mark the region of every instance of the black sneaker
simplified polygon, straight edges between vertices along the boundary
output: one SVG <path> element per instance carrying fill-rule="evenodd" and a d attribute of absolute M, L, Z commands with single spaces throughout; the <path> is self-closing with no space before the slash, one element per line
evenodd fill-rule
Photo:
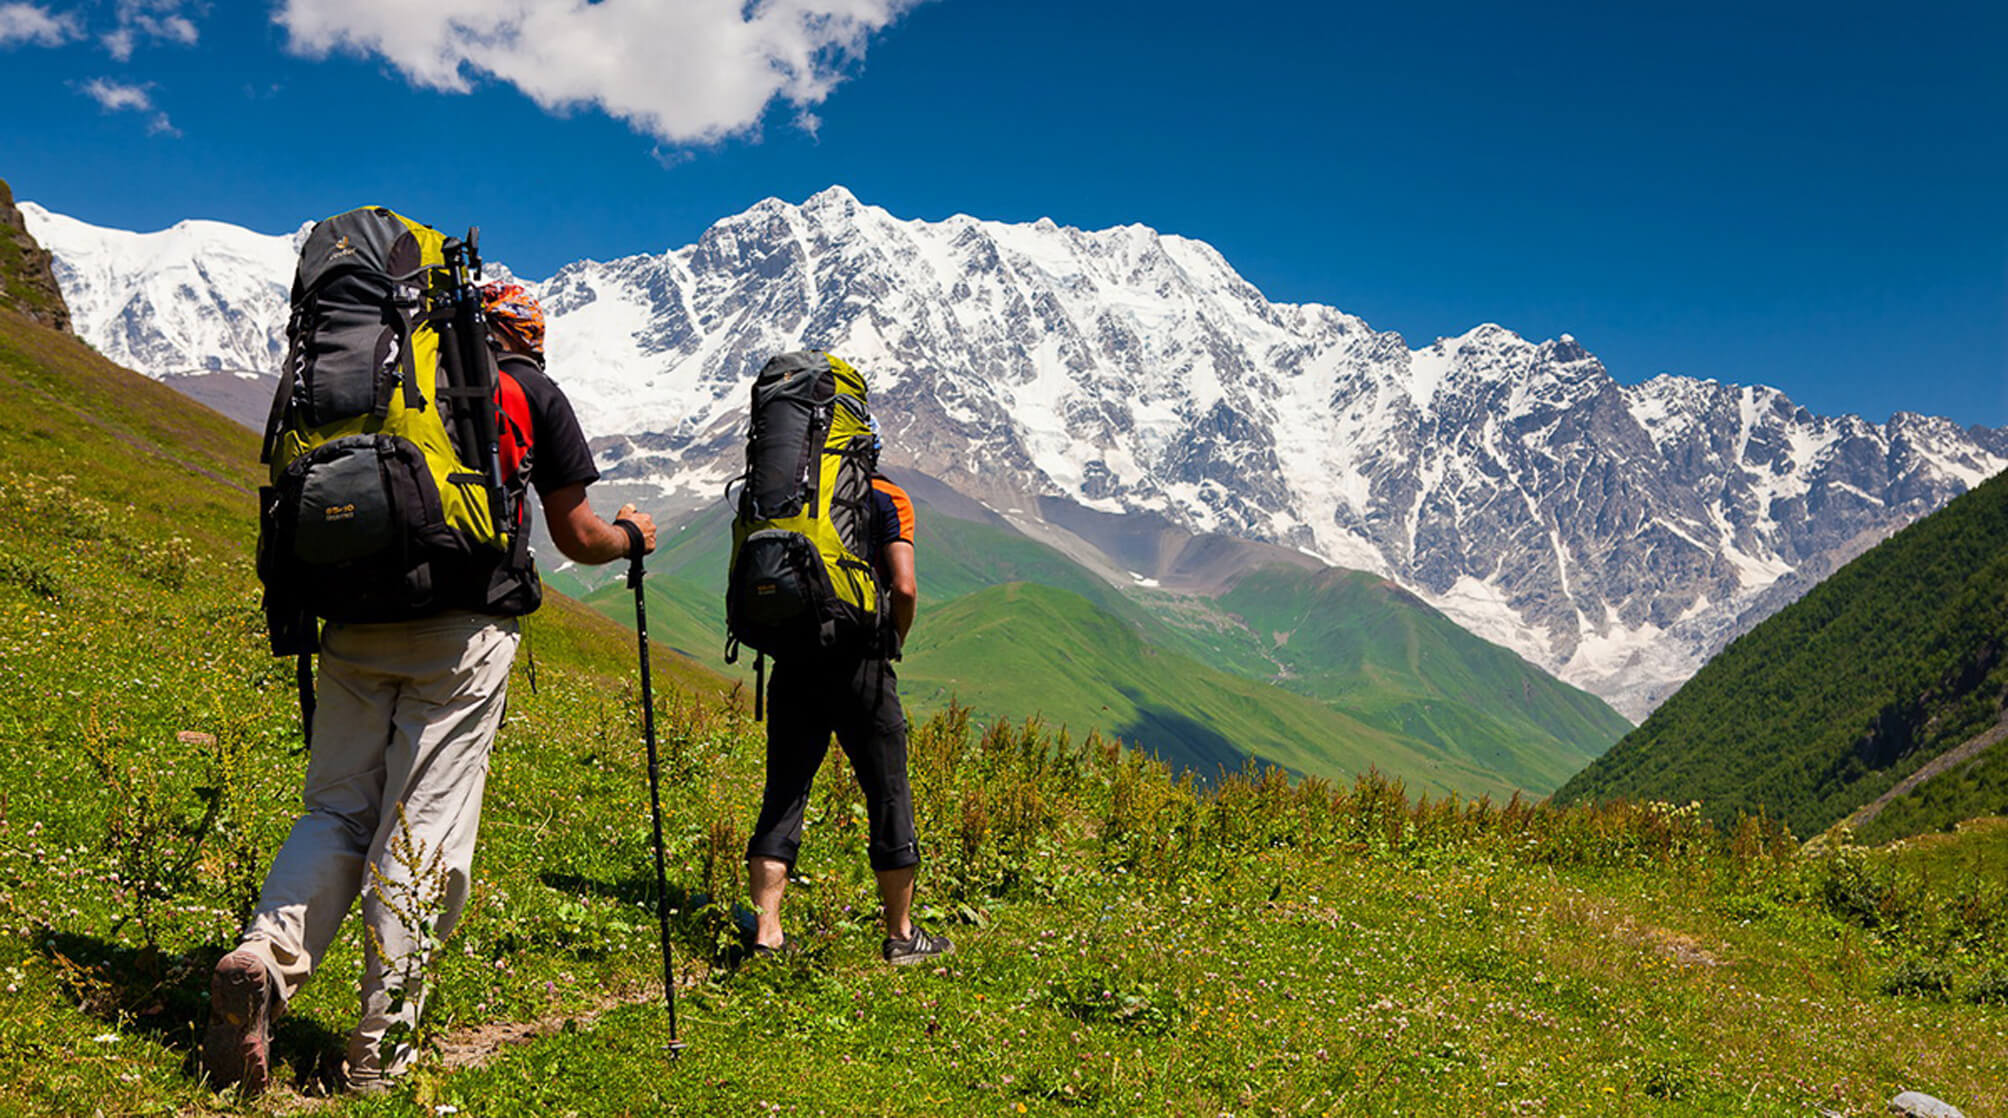
<path fill-rule="evenodd" d="M 882 955 L 887 962 L 896 965 L 907 965 L 922 962 L 932 957 L 952 953 L 955 947 L 947 937 L 927 932 L 916 923 L 911 926 L 911 936 L 905 939 L 886 938 L 882 946 Z"/>

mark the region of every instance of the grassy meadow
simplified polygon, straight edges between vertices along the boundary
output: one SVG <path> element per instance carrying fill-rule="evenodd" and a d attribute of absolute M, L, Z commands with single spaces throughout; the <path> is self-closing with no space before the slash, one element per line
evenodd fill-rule
<path fill-rule="evenodd" d="M 316 1072 L 352 1022 L 361 943 L 353 925 L 278 1028 L 276 1088 L 255 1102 L 212 1094 L 195 1071 L 209 968 L 232 939 L 296 807 L 302 768 L 290 664 L 265 653 L 250 555 L 255 446 L 241 430 L 97 359 L 75 342 L 0 311 L 0 506 L 0 1114 L 642 1115 L 901 1114 L 1876 1114 L 1899 1089 L 1925 1090 L 1979 1115 L 2008 1112 L 2008 829 L 1995 821 L 1885 849 L 1830 842 L 1810 851 L 1761 818 L 1714 826 L 1692 807 L 1634 803 L 1552 810 L 1520 801 L 1421 797 L 1373 774 L 1337 783 L 1250 769 L 1202 788 L 1141 753 L 1022 722 L 976 722 L 954 707 L 915 727 L 911 751 L 924 865 L 921 912 L 959 944 L 939 965 L 894 970 L 881 964 L 860 799 L 834 753 L 811 804 L 806 846 L 785 918 L 802 956 L 747 960 L 739 950 L 744 837 L 758 803 L 762 736 L 731 684 L 662 650 L 655 661 L 682 1057 L 667 1048 L 632 634 L 563 598 L 533 618 L 492 767 L 473 902 L 435 967 L 423 1065 L 388 1096 L 322 1098 Z"/>

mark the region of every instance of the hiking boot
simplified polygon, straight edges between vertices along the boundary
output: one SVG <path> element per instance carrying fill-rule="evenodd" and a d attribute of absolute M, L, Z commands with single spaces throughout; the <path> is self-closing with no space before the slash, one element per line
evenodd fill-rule
<path fill-rule="evenodd" d="M 202 1061 L 212 1086 L 220 1091 L 236 1084 L 244 1097 L 261 1095 L 270 1081 L 270 1027 L 275 994 L 271 977 L 261 958 L 241 948 L 222 957 L 212 976 L 210 1019 L 202 1050 Z"/>
<path fill-rule="evenodd" d="M 955 947 L 947 937 L 927 932 L 916 923 L 911 925 L 911 936 L 904 939 L 886 938 L 882 946 L 882 954 L 885 960 L 894 965 L 908 965 L 924 961 L 933 957 L 952 953 Z"/>
<path fill-rule="evenodd" d="M 754 958 L 763 958 L 793 957 L 801 955 L 801 949 L 798 943 L 785 937 L 779 945 L 768 945 L 755 942 L 751 944 L 750 951 Z"/>
<path fill-rule="evenodd" d="M 389 1093 L 393 1081 L 382 1074 L 380 1070 L 353 1071 L 346 1057 L 333 1052 L 323 1052 L 311 1088 L 300 1092 L 310 1097 L 365 1096 Z"/>

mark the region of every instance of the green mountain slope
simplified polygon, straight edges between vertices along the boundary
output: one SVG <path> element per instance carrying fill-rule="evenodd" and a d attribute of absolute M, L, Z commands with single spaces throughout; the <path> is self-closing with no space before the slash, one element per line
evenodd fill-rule
<path fill-rule="evenodd" d="M 1599 700 L 1549 677 L 1511 652 L 1470 635 L 1424 603 L 1372 576 L 1335 570 L 1265 569 L 1245 576 L 1220 600 L 1148 590 L 1121 591 L 1058 551 L 1003 526 L 944 515 L 922 505 L 919 567 L 923 607 L 905 671 L 907 704 L 917 718 L 933 714 L 954 698 L 988 718 L 1037 710 L 1083 734 L 1090 728 L 1121 736 L 1206 776 L 1254 755 L 1306 773 L 1345 776 L 1371 765 L 1437 790 L 1549 792 L 1631 727 Z M 703 661 L 717 662 L 723 646 L 722 591 L 729 546 L 729 513 L 710 508 L 664 536 L 647 580 L 651 635 Z M 582 600 L 612 619 L 632 623 L 632 595 L 619 581 L 586 590 L 584 581 L 561 571 L 553 585 L 583 589 Z M 1027 598 L 990 592 L 1017 583 L 1061 590 L 1073 602 L 1016 618 L 984 612 L 1025 609 Z M 1193 703 L 1184 689 L 1195 673 L 1232 684 L 1235 700 Z M 1089 631 L 1100 634 L 1076 656 L 1065 653 Z M 990 640 L 1013 654 L 986 658 Z M 1089 655 L 1103 645 L 1137 654 Z M 726 672 L 750 684 L 745 663 Z M 1328 708 L 1311 716 L 1299 696 Z M 1162 670 L 1169 662 L 1182 665 L 1177 679 Z"/>
<path fill-rule="evenodd" d="M 1381 578 L 1360 572 L 1266 568 L 1242 577 L 1218 603 L 1271 643 L 1268 651 L 1285 670 L 1280 686 L 1322 700 L 1371 724 L 1451 750 L 1524 789 L 1545 790 L 1558 785 L 1631 729 L 1630 723 L 1592 695 L 1561 683 L 1506 649 L 1475 637 L 1407 592 Z"/>
<path fill-rule="evenodd" d="M 900 670 L 904 693 L 918 709 L 941 709 L 952 700 L 981 718 L 1035 715 L 1080 735 L 1094 727 L 1140 744 L 1174 764 L 1209 778 L 1251 756 L 1310 775 L 1347 779 L 1373 768 L 1400 775 L 1419 791 L 1506 796 L 1519 785 L 1445 747 L 1375 726 L 1325 704 L 1214 668 L 1146 641 L 1131 625 L 1072 592 L 1022 582 L 981 590 L 941 606 L 925 630 L 918 628 Z"/>
<path fill-rule="evenodd" d="M 1564 800 L 1598 800 L 1618 796 L 1699 801 L 1714 818 L 1764 808 L 1803 836 L 1839 822 L 1926 763 L 1998 724 L 2008 688 L 2008 475 L 1994 478 L 1848 564 L 1801 599 L 1729 646 L 1631 734 L 1558 792 Z M 1990 751 L 1919 788 L 1894 817 L 1910 830 L 1941 826 L 1974 814 L 2008 812 L 2008 765 Z"/>

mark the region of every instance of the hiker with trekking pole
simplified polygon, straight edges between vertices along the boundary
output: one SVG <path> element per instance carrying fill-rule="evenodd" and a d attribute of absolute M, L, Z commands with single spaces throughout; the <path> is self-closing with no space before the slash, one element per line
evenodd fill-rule
<path fill-rule="evenodd" d="M 301 814 L 275 857 L 240 943 L 216 964 L 202 1062 L 213 1086 L 256 1095 L 270 1082 L 272 1023 L 323 959 L 358 894 L 367 931 L 360 1014 L 334 1085 L 357 1092 L 380 1090 L 409 1065 L 431 950 L 449 934 L 465 906 L 491 746 L 501 721 L 520 617 L 537 609 L 543 595 L 528 541 L 528 490 L 537 491 L 552 541 L 567 558 L 586 565 L 631 560 L 655 549 L 652 518 L 625 505 L 610 524 L 590 507 L 586 489 L 600 477 L 568 400 L 543 370 L 544 315 L 533 297 L 513 283 L 481 285 L 476 231 L 459 240 L 376 206 L 322 220 L 305 238 L 294 286 L 288 351 L 263 444 L 273 483 L 261 489 L 258 564 L 274 653 L 296 656 L 309 754 Z M 319 652 L 317 687 L 309 658 Z"/>
<path fill-rule="evenodd" d="M 869 830 L 868 859 L 877 880 L 885 932 L 881 956 L 894 965 L 917 964 L 954 950 L 948 938 L 924 930 L 910 918 L 919 854 L 907 762 L 907 730 L 892 666 L 913 623 L 917 603 L 913 505 L 903 489 L 877 473 L 881 444 L 869 410 L 864 375 L 842 359 L 824 352 L 795 352 L 771 358 L 754 380 L 746 472 L 738 487 L 727 595 L 730 662 L 744 645 L 756 651 L 756 717 L 767 716 L 767 763 L 762 805 L 747 851 L 749 890 L 758 915 L 750 946 L 757 956 L 791 949 L 782 928 L 779 909 L 801 844 L 805 803 L 833 733 L 849 760 L 864 795 Z M 771 694 L 761 710 L 766 658 L 775 660 Z"/>

